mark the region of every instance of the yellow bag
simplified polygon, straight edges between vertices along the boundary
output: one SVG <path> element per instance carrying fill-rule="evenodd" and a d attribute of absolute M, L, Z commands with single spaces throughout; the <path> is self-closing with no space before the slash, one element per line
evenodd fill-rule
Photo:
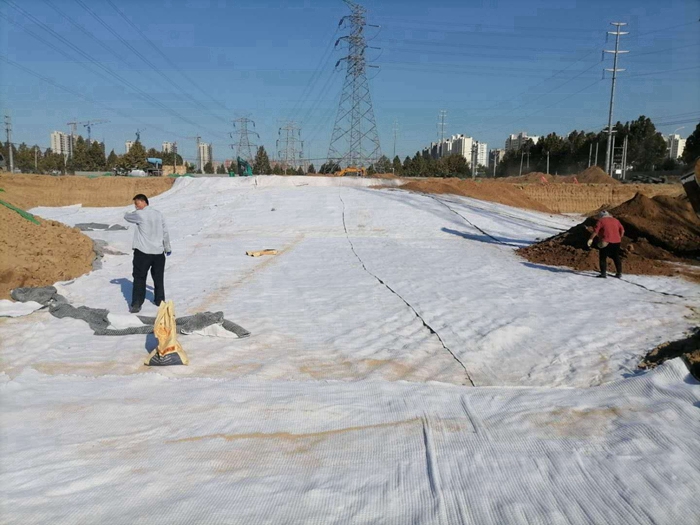
<path fill-rule="evenodd" d="M 154 333 L 158 340 L 158 347 L 152 351 L 144 362 L 145 365 L 152 366 L 187 365 L 189 361 L 186 354 L 177 340 L 177 331 L 175 314 L 173 301 L 161 301 L 154 326 Z"/>

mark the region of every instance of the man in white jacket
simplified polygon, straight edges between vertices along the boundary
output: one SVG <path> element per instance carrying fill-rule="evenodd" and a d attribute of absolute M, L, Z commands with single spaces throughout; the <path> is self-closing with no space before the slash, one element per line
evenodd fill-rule
<path fill-rule="evenodd" d="M 133 242 L 133 287 L 130 313 L 136 313 L 140 311 L 146 295 L 146 281 L 149 268 L 154 284 L 154 301 L 157 306 L 165 300 L 164 283 L 165 256 L 171 254 L 171 249 L 168 231 L 162 214 L 149 206 L 148 198 L 142 194 L 138 194 L 133 199 L 136 210 L 125 214 L 124 219 L 128 222 L 136 224 L 136 229 Z"/>

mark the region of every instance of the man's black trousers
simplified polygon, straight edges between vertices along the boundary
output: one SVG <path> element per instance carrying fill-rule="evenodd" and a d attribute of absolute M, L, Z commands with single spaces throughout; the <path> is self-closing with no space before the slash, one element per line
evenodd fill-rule
<path fill-rule="evenodd" d="M 599 257 L 600 271 L 602 275 L 606 275 L 607 271 L 607 257 L 611 258 L 615 265 L 617 275 L 622 275 L 622 264 L 620 254 L 620 243 L 611 243 L 599 250 Z"/>
<path fill-rule="evenodd" d="M 156 305 L 165 300 L 164 285 L 165 254 L 161 253 L 156 255 L 144 253 L 137 249 L 134 249 L 133 264 L 133 277 L 132 306 L 141 306 L 145 300 L 146 290 L 146 281 L 149 268 L 154 284 L 154 301 Z"/>

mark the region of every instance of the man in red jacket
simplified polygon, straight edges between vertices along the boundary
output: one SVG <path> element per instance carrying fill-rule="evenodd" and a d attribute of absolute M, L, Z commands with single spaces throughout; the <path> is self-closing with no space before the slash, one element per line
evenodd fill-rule
<path fill-rule="evenodd" d="M 599 251 L 599 257 L 600 273 L 599 278 L 606 278 L 607 270 L 607 258 L 609 257 L 613 260 L 616 270 L 615 278 L 621 278 L 622 274 L 622 265 L 620 255 L 620 246 L 624 230 L 622 224 L 607 211 L 601 211 L 598 216 L 599 218 L 594 231 L 587 243 L 590 248 L 596 236 L 600 238 L 597 244 Z"/>

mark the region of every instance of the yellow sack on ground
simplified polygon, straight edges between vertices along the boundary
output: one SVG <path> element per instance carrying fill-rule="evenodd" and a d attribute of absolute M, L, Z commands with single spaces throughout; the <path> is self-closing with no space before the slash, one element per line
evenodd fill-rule
<path fill-rule="evenodd" d="M 154 333 L 158 340 L 158 347 L 150 353 L 144 364 L 150 366 L 187 365 L 189 362 L 186 354 L 177 340 L 177 335 L 176 320 L 173 301 L 161 301 L 154 326 Z"/>

